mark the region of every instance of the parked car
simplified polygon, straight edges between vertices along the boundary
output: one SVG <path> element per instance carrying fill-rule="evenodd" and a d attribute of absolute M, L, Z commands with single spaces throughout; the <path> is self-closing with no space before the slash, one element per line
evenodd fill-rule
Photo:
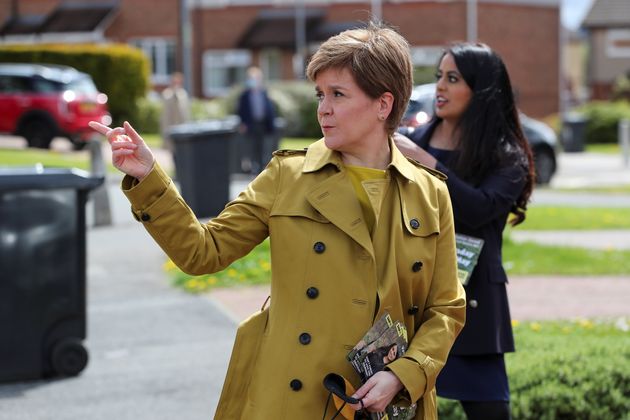
<path fill-rule="evenodd" d="M 29 147 L 49 148 L 53 138 L 59 136 L 68 138 L 77 150 L 83 148 L 92 131 L 88 126 L 88 121 L 95 120 L 107 125 L 112 122 L 107 106 L 107 96 L 99 92 L 90 76 L 71 67 L 45 64 L 0 64 L 0 132 L 26 137 Z"/>
<path fill-rule="evenodd" d="M 532 149 L 535 163 L 536 179 L 538 184 L 548 184 L 557 170 L 557 152 L 559 144 L 556 134 L 547 124 L 527 116 L 521 112 L 520 119 L 524 134 Z M 401 133 L 407 134 L 430 121 L 434 114 L 435 82 L 414 87 L 408 106 L 401 120 Z"/>

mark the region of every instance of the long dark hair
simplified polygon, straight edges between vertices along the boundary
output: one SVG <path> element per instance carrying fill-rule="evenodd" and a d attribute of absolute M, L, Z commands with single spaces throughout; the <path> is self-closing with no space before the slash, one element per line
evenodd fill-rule
<path fill-rule="evenodd" d="M 525 213 L 534 183 L 534 169 L 532 152 L 522 130 L 509 76 L 505 65 L 500 56 L 484 43 L 458 43 L 452 45 L 445 51 L 440 60 L 448 53 L 452 56 L 461 75 L 472 91 L 472 96 L 468 106 L 460 118 L 457 125 L 459 157 L 454 169 L 459 176 L 476 186 L 493 169 L 510 165 L 521 165 L 526 173 L 526 180 L 523 190 L 511 210 L 515 217 L 509 222 L 514 226 L 525 220 Z"/>

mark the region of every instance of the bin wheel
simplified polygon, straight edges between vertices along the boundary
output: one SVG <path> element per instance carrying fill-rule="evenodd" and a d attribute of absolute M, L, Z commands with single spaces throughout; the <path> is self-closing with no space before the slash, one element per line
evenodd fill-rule
<path fill-rule="evenodd" d="M 86 349 L 82 344 L 80 339 L 74 338 L 67 338 L 61 340 L 54 345 L 51 358 L 52 366 L 54 371 L 61 375 L 68 376 L 76 376 L 86 367 L 88 360 L 88 353 Z"/>

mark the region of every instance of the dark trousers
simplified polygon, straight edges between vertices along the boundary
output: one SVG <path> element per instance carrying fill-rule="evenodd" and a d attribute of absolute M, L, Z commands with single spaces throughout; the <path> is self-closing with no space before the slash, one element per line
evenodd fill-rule
<path fill-rule="evenodd" d="M 256 122 L 248 127 L 248 137 L 250 141 L 250 148 L 251 152 L 250 156 L 251 166 L 252 173 L 259 173 L 267 164 L 270 159 L 270 156 L 265 156 L 264 153 L 265 148 L 264 148 L 266 132 L 266 129 L 264 121 Z"/>

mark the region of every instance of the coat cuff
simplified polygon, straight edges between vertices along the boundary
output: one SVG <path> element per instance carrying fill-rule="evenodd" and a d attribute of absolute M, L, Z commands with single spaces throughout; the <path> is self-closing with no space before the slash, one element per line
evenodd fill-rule
<path fill-rule="evenodd" d="M 388 364 L 387 369 L 394 373 L 401 382 L 409 395 L 411 402 L 416 402 L 426 393 L 427 379 L 425 373 L 419 364 L 415 360 L 403 357 Z"/>
<path fill-rule="evenodd" d="M 127 174 L 123 179 L 121 185 L 123 192 L 131 203 L 132 211 L 134 218 L 139 221 L 146 222 L 153 221 L 167 208 L 171 205 L 173 200 L 177 200 L 178 194 L 170 178 L 157 162 L 156 162 L 147 176 L 141 182 Z M 167 194 L 172 189 L 173 193 Z"/>

